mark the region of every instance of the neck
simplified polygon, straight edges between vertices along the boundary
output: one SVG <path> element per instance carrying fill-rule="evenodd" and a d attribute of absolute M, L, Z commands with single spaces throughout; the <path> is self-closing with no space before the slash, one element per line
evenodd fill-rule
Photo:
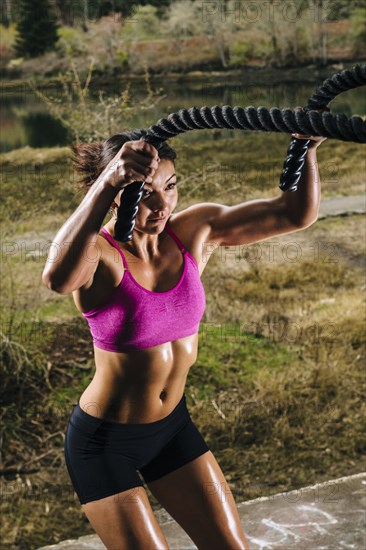
<path fill-rule="evenodd" d="M 119 245 L 136 257 L 146 263 L 150 263 L 160 258 L 161 256 L 160 245 L 165 233 L 164 231 L 167 221 L 159 225 L 155 225 L 151 228 L 150 232 L 134 227 L 131 240 L 123 243 L 115 239 L 114 234 L 114 230 L 115 220 L 111 220 L 106 226 L 106 228 Z"/>

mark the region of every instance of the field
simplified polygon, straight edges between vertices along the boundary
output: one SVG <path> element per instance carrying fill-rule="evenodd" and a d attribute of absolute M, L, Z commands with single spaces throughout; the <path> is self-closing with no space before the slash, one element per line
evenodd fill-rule
<path fill-rule="evenodd" d="M 251 245 L 216 249 L 202 277 L 207 299 L 207 308 L 200 328 L 199 355 L 189 375 L 186 393 L 191 414 L 219 462 L 238 502 L 362 471 L 365 466 L 364 422 L 365 418 L 365 281 L 364 277 L 365 227 L 363 215 L 322 219 L 306 229 Z M 2 483 L 3 547 L 26 550 L 93 532 L 76 499 L 64 464 L 63 449 L 64 432 L 71 408 L 93 376 L 92 341 L 85 321 L 78 313 L 70 295 L 62 296 L 48 290 L 40 281 L 48 243 L 81 200 L 72 189 L 73 175 L 68 148 L 34 150 L 26 148 L 1 155 L 2 180 L 1 225 L 2 234 L 1 341 L 2 366 L 3 432 L 1 454 Z M 253 199 L 272 197 L 280 193 L 277 184 L 288 142 L 287 136 L 253 134 L 249 140 L 223 131 L 212 138 L 202 131 L 199 138 L 176 138 L 174 145 L 178 152 L 179 211 L 196 202 L 211 201 L 230 205 Z M 319 149 L 318 155 L 323 197 L 358 194 L 364 190 L 364 146 L 327 140 Z M 153 508 L 160 507 L 150 493 Z"/>

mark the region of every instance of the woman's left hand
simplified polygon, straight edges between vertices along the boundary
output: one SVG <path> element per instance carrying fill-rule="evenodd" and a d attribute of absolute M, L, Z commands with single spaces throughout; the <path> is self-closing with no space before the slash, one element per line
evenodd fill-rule
<path fill-rule="evenodd" d="M 293 133 L 295 134 L 290 134 L 297 139 L 310 140 L 311 140 L 309 144 L 308 149 L 316 149 L 321 143 L 327 139 L 326 137 L 320 136 L 309 136 Z"/>
<path fill-rule="evenodd" d="M 292 133 L 294 134 L 290 134 L 297 139 L 301 139 L 306 140 L 310 139 L 311 141 L 309 144 L 308 149 L 317 149 L 317 147 L 328 138 L 321 136 L 301 135 L 303 134 Z M 328 112 L 331 110 L 327 107 L 323 108 L 325 109 L 316 109 L 316 111 L 320 113 L 324 111 Z M 294 109 L 301 109 L 303 108 L 299 106 Z"/>

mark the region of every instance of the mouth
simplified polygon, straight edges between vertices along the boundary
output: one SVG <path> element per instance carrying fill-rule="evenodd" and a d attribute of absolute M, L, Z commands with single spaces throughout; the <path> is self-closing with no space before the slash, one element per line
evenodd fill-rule
<path fill-rule="evenodd" d="M 163 218 L 156 218 L 150 219 L 147 221 L 156 222 L 154 223 L 159 223 L 164 222 L 167 218 L 165 217 Z"/>

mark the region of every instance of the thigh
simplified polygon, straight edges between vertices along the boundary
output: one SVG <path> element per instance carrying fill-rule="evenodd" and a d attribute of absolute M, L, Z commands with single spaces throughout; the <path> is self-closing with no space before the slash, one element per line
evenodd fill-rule
<path fill-rule="evenodd" d="M 146 465 L 139 470 L 146 483 L 160 478 L 207 452 L 209 448 L 204 439 L 188 414 L 184 423 L 173 437 L 169 440 L 158 454 Z"/>
<path fill-rule="evenodd" d="M 150 505 L 147 494 L 144 488 L 140 486 L 123 492 L 83 504 L 82 507 L 90 523 L 108 550 L 147 550 L 161 550 L 169 548 L 165 537 Z"/>
<path fill-rule="evenodd" d="M 72 484 L 81 504 L 113 495 L 139 486 L 143 487 L 143 483 L 131 461 L 103 441 L 99 443 L 94 433 L 83 432 L 69 423 L 65 437 L 64 450 L 65 462 Z"/>
<path fill-rule="evenodd" d="M 243 531 L 239 515 L 234 498 L 220 467 L 211 451 L 208 451 L 197 458 L 159 479 L 147 483 L 150 490 L 168 512 L 180 525 L 192 539 L 199 549 L 222 548 L 236 550 L 247 550 L 249 546 Z"/>

